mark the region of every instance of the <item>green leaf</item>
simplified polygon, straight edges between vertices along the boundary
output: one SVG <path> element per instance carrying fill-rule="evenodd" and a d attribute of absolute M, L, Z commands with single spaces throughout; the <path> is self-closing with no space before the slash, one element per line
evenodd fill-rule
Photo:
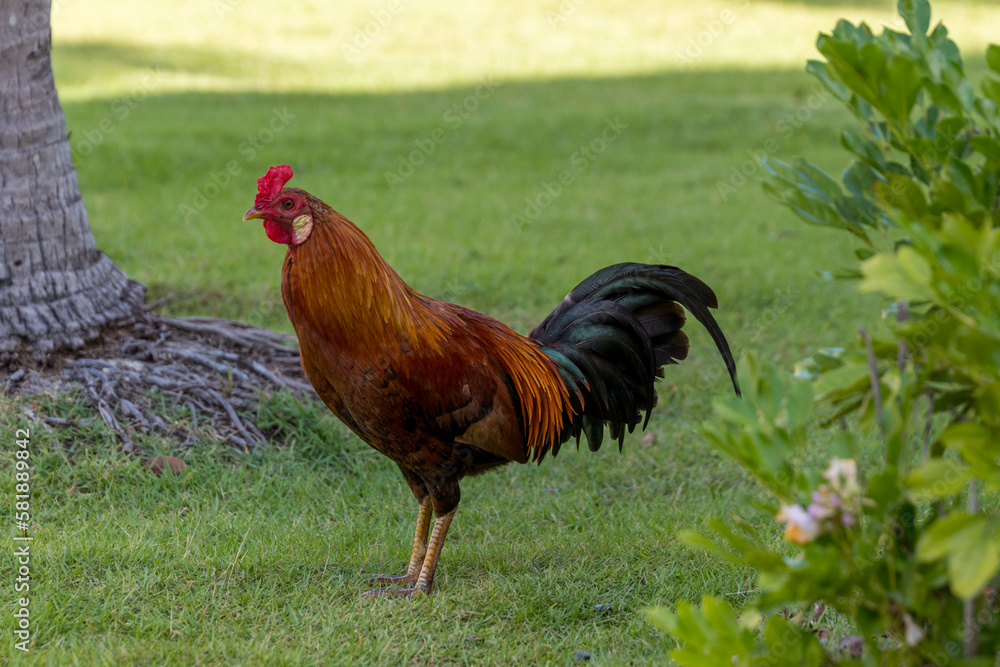
<path fill-rule="evenodd" d="M 931 11 L 930 6 L 927 0 L 899 0 L 897 6 L 898 12 L 905 22 L 909 30 L 912 34 L 925 36 L 928 31 L 930 23 Z"/>
<path fill-rule="evenodd" d="M 971 83 L 964 78 L 954 83 L 953 85 L 957 93 L 958 99 L 963 103 L 963 111 L 971 111 L 974 105 L 975 95 L 975 91 Z"/>
<path fill-rule="evenodd" d="M 890 174 L 887 183 L 875 183 L 875 190 L 887 204 L 906 212 L 911 219 L 918 220 L 924 217 L 928 211 L 928 205 L 923 190 L 913 179 L 901 174 Z"/>
<path fill-rule="evenodd" d="M 993 477 L 997 473 L 996 446 L 998 434 L 984 425 L 978 423 L 964 422 L 950 424 L 939 438 L 940 442 L 949 449 L 959 451 L 964 459 L 972 466 L 978 476 L 986 478 Z"/>
<path fill-rule="evenodd" d="M 986 56 L 987 65 L 995 72 L 1000 73 L 1000 45 L 995 44 L 991 44 L 987 47 Z"/>
<path fill-rule="evenodd" d="M 991 136 L 979 135 L 970 138 L 970 144 L 974 149 L 988 158 L 991 162 L 1000 163 L 1000 142 L 995 137 Z"/>
<path fill-rule="evenodd" d="M 671 657 L 680 664 L 696 667 L 729 667 L 733 665 L 750 667 L 756 642 L 750 629 L 741 628 L 733 608 L 726 601 L 706 596 L 699 608 L 685 601 L 680 601 L 674 611 L 658 608 L 647 611 L 647 616 L 652 623 L 666 630 L 685 645 L 671 652 Z"/>
<path fill-rule="evenodd" d="M 942 458 L 932 458 L 912 472 L 905 482 L 911 490 L 911 495 L 917 500 L 926 500 L 943 498 L 960 493 L 971 478 L 971 472 L 968 467 L 951 460 Z"/>
<path fill-rule="evenodd" d="M 926 63 L 931 75 L 931 81 L 936 84 L 942 84 L 942 73 L 947 65 L 947 61 L 943 53 L 937 50 L 932 50 L 925 55 Z"/>
<path fill-rule="evenodd" d="M 941 435 L 939 439 L 947 448 L 963 452 L 992 449 L 993 444 L 991 431 L 979 424 L 968 422 L 957 422 L 949 425 Z"/>
<path fill-rule="evenodd" d="M 891 505 L 901 498 L 902 492 L 898 475 L 895 468 L 889 467 L 871 476 L 868 485 L 868 497 L 876 503 L 877 508 L 883 511 L 887 510 Z"/>
<path fill-rule="evenodd" d="M 951 161 L 948 167 L 948 174 L 952 183 L 956 185 L 962 192 L 972 198 L 976 199 L 978 189 L 975 176 L 971 168 L 967 163 L 960 161 Z"/>
<path fill-rule="evenodd" d="M 981 589 L 992 579 L 1000 564 L 1000 546 L 997 542 L 995 536 L 991 539 L 984 528 L 978 535 L 967 540 L 965 545 L 951 554 L 948 561 L 948 568 L 953 592 L 961 598 L 968 599 L 981 593 Z"/>
<path fill-rule="evenodd" d="M 842 84 L 832 79 L 829 74 L 826 64 L 821 61 L 815 60 L 809 60 L 805 68 L 808 73 L 814 76 L 822 82 L 827 89 L 843 102 L 848 102 L 851 95 L 849 90 Z"/>
<path fill-rule="evenodd" d="M 979 594 L 982 588 L 995 574 L 1000 567 L 1000 542 L 997 535 L 995 519 L 988 515 L 969 515 L 964 513 L 955 512 L 932 523 L 919 539 L 917 546 L 917 558 L 923 562 L 947 558 L 948 572 L 952 590 L 960 598 L 967 599 Z"/>
<path fill-rule="evenodd" d="M 948 62 L 956 66 L 961 67 L 962 62 L 957 45 L 948 37 L 948 32 L 947 28 L 944 24 L 939 22 L 930 35 L 929 40 L 932 46 L 940 53 L 944 55 Z"/>
<path fill-rule="evenodd" d="M 958 135 L 966 128 L 966 122 L 961 116 L 950 116 L 943 119 L 937 123 L 936 131 L 940 142 L 944 145 L 950 146 L 956 143 Z"/>
<path fill-rule="evenodd" d="M 727 541 L 732 548 L 744 554 L 750 554 L 759 550 L 759 546 L 755 544 L 736 532 L 729 524 L 718 519 L 711 519 L 708 523 L 709 527 Z M 739 524 L 738 518 L 734 523 Z"/>
<path fill-rule="evenodd" d="M 996 443 L 997 432 L 994 429 L 1000 428 L 1000 383 L 995 381 L 987 384 L 981 383 L 978 392 L 976 399 L 976 409 L 981 416 L 984 423 L 991 428 L 991 433 Z M 995 352 L 995 347 L 990 345 L 991 350 L 985 353 Z"/>
<path fill-rule="evenodd" d="M 864 161 L 858 160 L 851 163 L 849 167 L 842 172 L 842 179 L 845 186 L 857 201 L 857 205 L 861 208 L 861 214 L 867 217 L 873 217 L 868 209 L 879 207 L 868 199 L 874 191 L 874 184 L 884 179 L 874 168 Z M 861 217 L 857 212 L 847 211 L 841 211 L 845 216 L 850 215 L 855 222 Z M 852 206 L 848 202 L 842 202 L 847 206 Z"/>
<path fill-rule="evenodd" d="M 932 277 L 932 271 L 930 263 L 916 250 L 909 246 L 903 246 L 898 251 L 897 256 L 900 264 L 908 276 L 917 284 L 930 284 Z"/>
<path fill-rule="evenodd" d="M 931 269 L 928 262 L 909 246 L 903 246 L 896 255 L 889 253 L 881 253 L 863 262 L 861 268 L 865 277 L 858 286 L 862 292 L 880 292 L 894 299 L 906 299 L 920 301 L 935 299 L 935 293 L 930 285 Z"/>
<path fill-rule="evenodd" d="M 705 551 L 728 563 L 735 565 L 743 565 L 744 561 L 734 554 L 710 538 L 692 530 L 681 530 L 677 535 L 679 540 L 684 544 L 689 547 Z"/>
<path fill-rule="evenodd" d="M 817 400 L 822 400 L 835 393 L 843 393 L 849 391 L 862 391 L 869 384 L 869 370 L 866 362 L 852 362 L 825 372 L 815 381 L 813 387 Z"/>
<path fill-rule="evenodd" d="M 793 430 L 803 428 L 812 421 L 814 401 L 812 386 L 808 383 L 800 381 L 794 381 L 788 388 L 786 406 L 788 416 L 789 428 Z"/>
<path fill-rule="evenodd" d="M 761 656 L 760 665 L 780 664 L 785 665 L 800 665 L 804 667 L 810 667 L 828 664 L 826 652 L 814 634 L 807 629 L 797 624 L 793 624 L 786 619 L 779 616 L 772 616 L 765 622 L 764 637 L 768 649 L 767 654 Z M 781 657 L 778 661 L 774 662 L 775 657 Z"/>
<path fill-rule="evenodd" d="M 922 533 L 917 545 L 917 560 L 927 562 L 939 559 L 965 544 L 967 537 L 966 533 L 980 518 L 972 515 L 956 512 L 935 521 Z"/>
<path fill-rule="evenodd" d="M 728 634 L 736 636 L 741 633 L 733 608 L 726 602 L 714 597 L 706 597 L 703 601 L 703 607 L 706 619 L 713 628 L 722 629 Z"/>
<path fill-rule="evenodd" d="M 876 108 L 880 106 L 879 98 L 876 90 L 867 76 L 869 70 L 878 65 L 875 61 L 864 63 L 856 45 L 852 42 L 838 40 L 836 29 L 833 37 L 821 35 L 817 42 L 817 48 L 828 60 L 829 68 L 833 70 L 831 75 L 859 97 Z M 876 58 L 875 53 L 870 53 L 871 58 Z M 842 22 L 838 28 L 847 22 Z"/>
<path fill-rule="evenodd" d="M 654 625 L 674 635 L 678 624 L 677 615 L 665 607 L 656 607 L 646 611 L 647 617 L 650 621 Z"/>
<path fill-rule="evenodd" d="M 698 644 L 703 644 L 709 641 L 714 634 L 706 622 L 702 610 L 686 601 L 680 601 L 676 608 L 677 619 L 676 636 L 686 642 L 692 642 Z"/>
<path fill-rule="evenodd" d="M 834 200 L 843 194 L 842 190 L 837 181 L 816 165 L 803 159 L 797 159 L 793 170 L 798 177 L 798 185 L 803 191 L 828 201 Z"/>
<path fill-rule="evenodd" d="M 755 407 L 749 401 L 740 399 L 733 396 L 724 396 L 713 399 L 712 403 L 715 414 L 721 419 L 728 422 L 748 426 L 758 426 L 759 421 Z"/>
<path fill-rule="evenodd" d="M 957 186 L 950 182 L 945 181 L 939 183 L 936 200 L 934 204 L 934 210 L 937 212 L 943 212 L 947 211 L 965 214 L 971 201 L 969 197 L 960 191 Z"/>
<path fill-rule="evenodd" d="M 956 113 L 962 113 L 962 103 L 958 97 L 950 87 L 944 84 L 935 83 L 931 81 L 926 81 L 925 85 L 931 96 L 935 104 L 946 110 Z"/>
<path fill-rule="evenodd" d="M 886 101 L 886 114 L 888 118 L 893 119 L 900 125 L 905 127 L 908 123 L 911 110 L 916 102 L 919 93 L 921 89 L 921 81 L 914 62 L 907 58 L 898 56 L 889 61 L 886 74 L 887 84 L 883 93 Z"/>

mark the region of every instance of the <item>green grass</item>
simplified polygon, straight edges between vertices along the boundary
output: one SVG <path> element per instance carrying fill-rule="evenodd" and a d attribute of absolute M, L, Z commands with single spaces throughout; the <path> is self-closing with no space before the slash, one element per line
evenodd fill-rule
<path fill-rule="evenodd" d="M 565 451 L 553 465 L 519 467 L 466 484 L 462 509 L 450 535 L 434 599 L 360 601 L 360 580 L 375 573 L 399 570 L 406 562 L 415 511 L 411 497 L 384 459 L 329 419 L 286 400 L 273 409 L 298 412 L 304 427 L 282 447 L 252 460 L 220 461 L 219 451 L 198 455 L 187 475 L 158 478 L 144 473 L 138 464 L 107 452 L 99 441 L 67 460 L 42 433 L 33 436 L 37 522 L 33 576 L 36 652 L 58 664 L 147 660 L 180 664 L 272 661 L 307 664 L 368 662 L 441 664 L 516 661 L 532 664 L 563 663 L 579 649 L 621 660 L 647 658 L 662 653 L 662 641 L 637 612 L 657 602 L 696 597 L 706 590 L 726 591 L 737 600 L 748 585 L 748 573 L 730 569 L 677 545 L 676 530 L 699 523 L 708 513 L 735 513 L 745 487 L 734 467 L 706 453 L 689 427 L 677 430 L 676 437 L 648 448 L 633 442 L 622 457 L 611 447 L 595 455 Z"/>
<path fill-rule="evenodd" d="M 831 170 L 845 163 L 836 132 L 850 121 L 801 71 L 817 33 L 842 16 L 889 22 L 894 2 L 752 3 L 692 62 L 677 59 L 687 37 L 739 3 L 583 3 L 553 27 L 546 16 L 560 4 L 491 3 L 460 11 L 443 2 L 405 5 L 352 65 L 340 48 L 382 3 L 276 7 L 258 2 L 183 3 L 143 6 L 106 1 L 61 4 L 54 21 L 54 64 L 93 230 L 100 247 L 156 297 L 175 295 L 170 314 L 213 314 L 290 331 L 277 288 L 283 249 L 268 242 L 258 224 L 240 222 L 266 167 L 287 161 L 297 170 L 294 184 L 312 191 L 362 226 L 401 275 L 421 291 L 488 312 L 523 331 L 545 316 L 577 282 L 602 265 L 627 260 L 674 263 L 705 279 L 720 296 L 718 317 L 737 353 L 750 350 L 785 366 L 819 346 L 837 344 L 877 316 L 876 301 L 860 299 L 847 285 L 814 279 L 816 269 L 837 269 L 850 241 L 800 224 L 761 194 L 759 170 L 724 198 L 718 190 L 753 152 L 769 147 L 782 160 L 802 153 Z M 395 467 L 318 409 L 279 398 L 266 416 L 284 425 L 278 448 L 246 459 L 212 447 L 185 454 L 192 468 L 184 476 L 155 478 L 118 453 L 109 433 L 94 425 L 65 451 L 40 426 L 32 428 L 35 558 L 32 563 L 33 653 L 13 652 L 8 613 L 0 622 L 7 653 L 21 663 L 78 664 L 571 664 L 576 650 L 589 651 L 597 664 L 662 662 L 670 641 L 644 621 L 642 609 L 713 593 L 740 602 L 753 576 L 679 545 L 676 531 L 746 511 L 752 489 L 737 467 L 710 453 L 697 427 L 726 383 L 708 336 L 693 327 L 691 359 L 669 372 L 651 428 L 657 442 L 577 453 L 570 449 L 542 466 L 517 466 L 466 482 L 431 600 L 361 602 L 356 592 L 363 576 L 400 569 L 408 557 L 415 507 Z M 628 126 L 523 230 L 511 222 L 612 118 Z M 999 16 L 994 6 L 954 2 L 935 5 L 974 67 Z M 385 176 L 440 127 L 445 138 L 407 180 L 391 188 Z M 500 83 L 458 127 L 445 114 L 475 91 L 484 75 Z M 285 110 L 294 117 L 252 156 L 240 144 Z M 199 196 L 229 164 L 238 174 L 193 212 Z M 4 438 L 25 422 L 9 404 L 0 404 Z M 42 401 L 35 410 L 60 414 L 74 407 Z M 145 441 L 147 449 L 169 451 L 169 442 Z M 781 124 L 799 113 L 800 127 Z M 0 466 L 10 476 L 12 454 Z"/>

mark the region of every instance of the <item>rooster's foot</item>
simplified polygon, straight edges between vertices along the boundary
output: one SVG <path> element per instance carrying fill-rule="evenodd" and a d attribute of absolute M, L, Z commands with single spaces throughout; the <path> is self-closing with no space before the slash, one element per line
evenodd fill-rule
<path fill-rule="evenodd" d="M 388 585 L 405 584 L 411 583 L 417 580 L 419 571 L 411 574 L 397 575 L 379 574 L 362 582 L 362 585 L 372 588 Z"/>
<path fill-rule="evenodd" d="M 410 588 L 386 589 L 379 589 L 366 591 L 361 594 L 362 598 L 372 599 L 386 597 L 411 599 L 415 596 L 426 592 L 421 589 L 416 587 L 408 587 Z"/>

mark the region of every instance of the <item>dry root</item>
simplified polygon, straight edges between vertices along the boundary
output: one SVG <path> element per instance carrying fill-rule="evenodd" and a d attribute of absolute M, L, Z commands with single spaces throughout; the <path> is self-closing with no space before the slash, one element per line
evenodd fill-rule
<path fill-rule="evenodd" d="M 166 436 L 185 446 L 195 445 L 206 432 L 245 453 L 269 441 L 256 423 L 258 402 L 280 388 L 287 389 L 305 400 L 317 398 L 301 368 L 294 337 L 230 321 L 208 318 L 176 319 L 149 315 L 143 320 L 108 334 L 102 341 L 81 350 L 50 356 L 42 367 L 16 369 L 0 386 L 9 395 L 32 396 L 74 392 L 118 435 L 124 452 L 134 452 L 133 434 L 137 432 Z M 79 426 L 75 420 L 34 414 L 27 400 L 24 409 L 33 420 L 39 420 L 51 427 Z M 184 414 L 185 418 L 172 423 L 164 420 L 163 413 Z"/>

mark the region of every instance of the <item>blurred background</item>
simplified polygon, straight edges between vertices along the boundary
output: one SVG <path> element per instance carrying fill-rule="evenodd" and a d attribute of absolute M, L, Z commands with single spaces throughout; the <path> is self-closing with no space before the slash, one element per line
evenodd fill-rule
<path fill-rule="evenodd" d="M 761 154 L 789 160 L 800 154 L 835 170 L 847 163 L 837 133 L 850 120 L 803 70 L 820 29 L 831 30 L 839 17 L 902 28 L 893 1 L 809 2 L 740 0 L 697 2 L 570 0 L 482 2 L 469 5 L 401 0 L 271 3 L 248 0 L 173 1 L 143 5 L 114 0 L 74 3 L 54 2 L 54 67 L 82 187 L 99 247 L 150 290 L 149 300 L 169 297 L 166 313 L 218 315 L 290 331 L 278 289 L 283 249 L 268 242 L 258 224 L 240 221 L 255 196 L 255 181 L 271 164 L 290 163 L 297 172 L 293 184 L 313 192 L 363 228 L 402 277 L 424 293 L 486 311 L 524 331 L 542 318 L 576 282 L 602 266 L 624 260 L 675 264 L 703 278 L 720 296 L 719 318 L 737 354 L 751 348 L 786 363 L 853 330 L 858 298 L 841 284 L 806 279 L 813 270 L 835 271 L 824 263 L 835 236 L 806 228 L 762 194 Z M 945 21 L 974 71 L 1000 17 L 997 3 L 938 2 L 932 22 Z M 680 379 L 715 360 L 705 353 L 681 370 Z"/>
<path fill-rule="evenodd" d="M 98 245 L 172 315 L 213 315 L 291 332 L 278 287 L 285 248 L 268 241 L 259 222 L 241 221 L 268 166 L 287 163 L 297 172 L 290 184 L 309 190 L 359 225 L 403 278 L 423 293 L 485 311 L 525 332 L 549 313 L 573 286 L 599 268 L 622 261 L 674 264 L 702 278 L 719 296 L 718 319 L 737 357 L 749 350 L 785 369 L 822 346 L 842 344 L 879 317 L 879 300 L 860 297 L 852 284 L 829 279 L 852 248 L 848 236 L 810 227 L 764 195 L 761 156 L 790 161 L 801 154 L 835 174 L 850 161 L 838 133 L 857 124 L 804 70 L 819 34 L 843 18 L 902 29 L 893 0 L 524 1 L 344 0 L 333 2 L 54 0 L 53 63 L 81 188 Z M 356 438 L 319 405 L 282 394 L 262 405 L 257 423 L 279 444 L 254 457 L 236 456 L 210 435 L 184 455 L 192 467 L 185 475 L 152 476 L 119 452 L 110 429 L 68 398 L 50 411 L 83 425 L 63 451 L 52 434 L 32 426 L 39 530 L 36 653 L 22 662 L 61 664 L 583 664 L 662 664 L 673 641 L 650 624 L 641 610 L 713 594 L 740 606 L 754 590 L 754 570 L 683 545 L 678 531 L 746 515 L 779 540 L 773 515 L 749 507 L 760 488 L 740 466 L 709 447 L 700 425 L 730 383 L 705 330 L 690 325 L 691 356 L 659 385 L 660 402 L 646 432 L 592 454 L 566 445 L 556 462 L 511 468 L 463 484 L 463 505 L 448 538 L 437 598 L 374 607 L 358 599 L 358 580 L 405 563 L 413 526 L 412 498 L 395 465 Z M 1000 3 L 937 0 L 931 22 L 945 21 L 977 82 L 988 40 L 999 41 Z M 810 446 L 804 465 L 826 466 L 833 431 Z M 153 453 L 177 454 L 177 442 L 138 440 Z M 825 616 L 832 637 L 854 634 L 850 626 Z M 184 418 L 166 403 L 165 420 Z"/>

